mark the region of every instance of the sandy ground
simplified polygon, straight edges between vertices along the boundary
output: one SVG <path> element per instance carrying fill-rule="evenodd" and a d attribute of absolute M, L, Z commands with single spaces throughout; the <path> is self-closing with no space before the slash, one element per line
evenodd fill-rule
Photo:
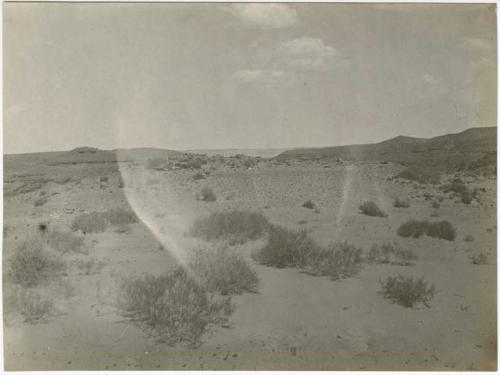
<path fill-rule="evenodd" d="M 87 275 L 70 272 L 63 280 L 72 290 L 57 302 L 58 313 L 45 322 L 28 325 L 17 311 L 9 309 L 7 299 L 4 320 L 5 369 L 10 370 L 121 370 L 125 369 L 262 370 L 496 370 L 496 179 L 477 178 L 467 182 L 468 186 L 485 188 L 478 200 L 468 205 L 445 198 L 438 210 L 422 194 L 443 195 L 436 186 L 421 187 L 388 179 L 399 169 L 396 165 L 376 163 L 324 165 L 312 162 L 287 165 L 264 163 L 253 169 L 224 169 L 213 171 L 206 179 L 195 181 L 188 170 L 154 172 L 123 162 L 120 169 L 127 188 L 117 188 L 118 172 L 104 169 L 90 174 L 76 166 L 46 168 L 43 173 L 71 174 L 73 180 L 65 184 L 49 183 L 43 188 L 50 196 L 49 202 L 39 208 L 32 205 L 39 192 L 5 196 L 4 258 L 8 258 L 19 242 L 36 229 L 39 222 L 50 221 L 50 225 L 68 230 L 72 219 L 79 212 L 103 211 L 108 208 L 130 206 L 138 213 L 143 223 L 132 225 L 129 233 L 106 232 L 86 236 L 91 256 L 106 263 L 98 273 Z M 277 269 L 258 265 L 250 257 L 250 251 L 264 245 L 264 239 L 233 247 L 252 263 L 259 276 L 259 293 L 233 297 L 236 308 L 227 327 L 214 327 L 204 335 L 202 345 L 197 348 L 160 344 L 123 317 L 114 306 L 116 280 L 134 274 L 159 274 L 169 269 L 192 248 L 215 245 L 191 238 L 185 233 L 195 219 L 212 211 L 232 208 L 261 211 L 271 222 L 293 228 L 304 228 L 321 244 L 346 240 L 368 251 L 373 244 L 391 241 L 413 251 L 419 257 L 413 266 L 365 265 L 359 275 L 340 281 L 308 275 L 294 269 Z M 379 279 L 395 273 L 423 277 L 436 285 L 436 294 L 431 307 L 406 308 L 392 303 L 379 294 Z M 409 218 L 448 220 L 457 227 L 457 239 L 453 242 L 431 238 L 407 239 L 396 236 L 397 227 Z M 388 218 L 372 218 L 359 213 L 358 204 L 371 199 L 388 213 Z M 195 194 L 205 185 L 212 187 L 219 197 L 215 203 L 196 201 Z M 489 264 L 473 265 L 468 257 L 475 252 L 488 252 Z M 394 197 L 411 198 L 411 208 L 393 208 Z M 319 214 L 300 206 L 309 198 L 319 207 Z M 109 185 L 101 189 L 99 175 L 109 175 Z M 473 235 L 474 241 L 464 242 L 465 235 Z"/>

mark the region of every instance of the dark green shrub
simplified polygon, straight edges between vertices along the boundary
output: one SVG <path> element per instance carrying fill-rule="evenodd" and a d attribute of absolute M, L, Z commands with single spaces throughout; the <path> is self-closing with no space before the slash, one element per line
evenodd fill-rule
<path fill-rule="evenodd" d="M 215 193 L 211 188 L 207 187 L 203 187 L 199 195 L 199 199 L 203 201 L 210 202 L 215 202 L 217 199 L 217 197 Z"/>
<path fill-rule="evenodd" d="M 124 280 L 121 284 L 118 300 L 118 304 L 126 316 L 128 316 L 142 328 L 150 333 L 160 341 L 173 345 L 180 342 L 186 342 L 193 346 L 199 345 L 201 337 L 210 324 L 221 324 L 227 322 L 227 316 L 232 313 L 233 307 L 229 298 L 217 298 L 208 294 L 205 288 L 187 274 L 185 270 L 180 267 L 161 276 L 146 276 Z"/>
<path fill-rule="evenodd" d="M 385 217 L 388 215 L 380 209 L 373 201 L 367 201 L 365 202 L 359 206 L 360 212 L 368 216 L 377 217 Z"/>
<path fill-rule="evenodd" d="M 399 275 L 395 276 L 389 276 L 384 281 L 380 281 L 383 296 L 405 307 L 413 307 L 419 303 L 422 303 L 425 307 L 430 307 L 430 303 L 434 297 L 435 289 L 434 284 L 430 284 L 421 278 L 417 279 L 416 279 Z"/>
<path fill-rule="evenodd" d="M 307 201 L 301 206 L 309 209 L 315 209 L 316 207 L 316 205 L 310 200 Z"/>
<path fill-rule="evenodd" d="M 434 169 L 428 168 L 408 167 L 394 177 L 399 178 L 405 179 L 423 184 L 439 184 L 441 179 L 441 175 L 439 171 Z"/>
<path fill-rule="evenodd" d="M 397 208 L 406 208 L 410 207 L 410 204 L 409 199 L 400 199 L 399 197 L 395 199 L 393 203 L 393 206 Z"/>
<path fill-rule="evenodd" d="M 473 264 L 477 265 L 481 265 L 488 264 L 488 257 L 486 253 L 479 253 L 471 256 L 470 258 Z"/>
<path fill-rule="evenodd" d="M 359 272 L 362 262 L 362 250 L 351 245 L 346 242 L 330 244 L 326 249 L 319 249 L 309 254 L 309 256 L 303 267 L 308 273 L 320 276 L 329 276 L 335 280 L 349 277 Z"/>
<path fill-rule="evenodd" d="M 101 213 L 95 212 L 81 214 L 75 217 L 70 228 L 74 231 L 80 231 L 84 234 L 91 233 L 104 232 L 107 227 L 107 222 Z"/>
<path fill-rule="evenodd" d="M 63 254 L 70 253 L 87 253 L 87 249 L 84 247 L 85 243 L 84 238 L 78 236 L 72 233 L 65 232 L 57 230 L 50 230 L 42 236 L 45 243 L 51 248 Z"/>
<path fill-rule="evenodd" d="M 190 267 L 199 279 L 201 284 L 210 292 L 216 292 L 225 295 L 241 294 L 245 292 L 251 292 L 256 293 L 258 281 L 257 274 L 242 257 L 234 253 L 230 253 L 227 249 L 219 249 L 215 251 L 201 250 L 195 253 L 190 263 Z"/>
<path fill-rule="evenodd" d="M 272 266 L 280 268 L 289 267 L 305 267 L 311 253 L 317 252 L 319 249 L 318 245 L 308 236 L 306 230 L 294 231 L 279 226 L 271 225 L 269 228 L 269 232 L 267 244 L 262 248 L 252 254 L 253 258 L 260 263 L 268 266 Z"/>
<path fill-rule="evenodd" d="M 49 282 L 63 275 L 66 270 L 66 264 L 44 248 L 44 241 L 39 237 L 34 237 L 20 243 L 14 254 L 8 261 L 7 275 L 9 280 L 14 284 L 17 284 L 27 288 L 35 287 Z"/>
<path fill-rule="evenodd" d="M 117 226 L 130 224 L 137 223 L 139 220 L 136 214 L 131 210 L 120 208 L 114 208 L 109 210 L 102 213 L 102 217 L 112 225 L 117 225 Z"/>
<path fill-rule="evenodd" d="M 259 213 L 246 211 L 233 210 L 233 211 L 212 212 L 209 216 L 197 219 L 190 228 L 190 235 L 207 240 L 216 240 L 225 239 L 235 243 L 241 243 L 250 240 L 254 240 L 259 238 L 264 235 L 270 225 L 265 216 Z"/>
<path fill-rule="evenodd" d="M 452 224 L 447 221 L 430 222 L 426 221 L 408 220 L 399 227 L 397 234 L 402 237 L 407 237 L 418 238 L 424 234 L 430 237 L 443 239 L 451 241 L 455 239 L 456 235 L 456 231 Z"/>
<path fill-rule="evenodd" d="M 385 243 L 381 245 L 374 244 L 368 253 L 367 258 L 367 262 L 374 264 L 390 264 L 401 265 L 405 266 L 410 265 L 412 261 L 418 259 L 411 250 L 404 250 L 395 245 L 391 243 Z"/>

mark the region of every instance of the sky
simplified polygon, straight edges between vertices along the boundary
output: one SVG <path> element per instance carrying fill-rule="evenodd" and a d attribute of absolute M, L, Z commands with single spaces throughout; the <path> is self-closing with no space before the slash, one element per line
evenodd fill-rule
<path fill-rule="evenodd" d="M 496 126 L 496 18 L 494 4 L 399 4 L 211 3 L 4 3 L 4 153 L 68 150 L 82 145 L 106 149 L 140 147 L 152 147 L 181 150 L 191 149 L 316 147 L 377 142 L 400 135 L 426 138 L 480 126 Z"/>

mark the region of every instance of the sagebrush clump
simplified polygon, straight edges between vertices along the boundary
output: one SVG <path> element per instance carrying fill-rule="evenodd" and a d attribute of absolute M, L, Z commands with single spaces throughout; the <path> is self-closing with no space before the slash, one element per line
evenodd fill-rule
<path fill-rule="evenodd" d="M 279 268 L 290 267 L 304 267 L 310 254 L 319 250 L 319 246 L 310 238 L 305 230 L 296 231 L 274 225 L 270 225 L 269 230 L 268 239 L 265 246 L 252 254 L 253 258 L 257 261 L 262 264 Z"/>
<path fill-rule="evenodd" d="M 345 242 L 340 242 L 331 244 L 326 248 L 322 248 L 314 241 L 309 236 L 305 230 L 296 231 L 281 227 L 272 225 L 269 231 L 268 240 L 265 246 L 252 254 L 252 257 L 258 262 L 265 265 L 279 268 L 290 267 L 294 267 L 302 270 L 310 274 L 321 276 L 329 276 L 334 280 L 348 277 L 354 275 L 361 269 L 362 259 L 362 250 Z"/>
<path fill-rule="evenodd" d="M 197 219 L 190 228 L 190 235 L 207 240 L 228 240 L 234 243 L 241 243 L 250 240 L 254 240 L 263 236 L 270 225 L 265 216 L 260 213 L 248 211 L 233 210 L 229 211 L 212 212 L 209 216 Z"/>
<path fill-rule="evenodd" d="M 20 243 L 12 257 L 8 259 L 7 274 L 8 279 L 13 283 L 26 288 L 30 288 L 45 284 L 65 274 L 66 270 L 66 263 L 49 251 L 44 246 L 44 242 L 42 238 L 36 236 Z"/>
<path fill-rule="evenodd" d="M 398 236 L 405 237 L 418 238 L 424 234 L 430 237 L 444 239 L 450 241 L 454 241 L 456 236 L 456 230 L 452 224 L 445 220 L 441 221 L 434 222 L 413 220 L 408 220 L 400 226 L 397 232 Z"/>
<path fill-rule="evenodd" d="M 257 293 L 258 278 L 256 273 L 244 259 L 237 254 L 231 252 L 227 249 L 220 248 L 214 251 L 205 249 L 195 252 L 190 263 L 190 267 L 198 278 L 200 282 L 208 291 L 220 293 L 222 295 L 238 295 L 247 292 Z"/>
<path fill-rule="evenodd" d="M 385 217 L 388 215 L 383 211 L 372 201 L 366 201 L 359 206 L 360 212 L 368 216 L 379 217 Z"/>
<path fill-rule="evenodd" d="M 380 281 L 383 296 L 405 307 L 413 307 L 420 303 L 429 308 L 435 293 L 435 285 L 429 283 L 422 278 L 405 277 L 401 275 L 389 276 L 384 280 Z"/>
<path fill-rule="evenodd" d="M 209 294 L 206 289 L 186 273 L 184 269 L 179 267 L 161 276 L 152 276 L 148 275 L 140 277 L 126 279 L 121 282 L 119 289 L 118 306 L 122 309 L 123 313 L 152 335 L 160 342 L 165 342 L 172 345 L 182 342 L 186 342 L 192 346 L 196 346 L 200 344 L 201 337 L 210 324 L 224 324 L 233 310 L 230 297 L 219 297 Z"/>
<path fill-rule="evenodd" d="M 409 199 L 401 199 L 398 197 L 394 200 L 393 205 L 394 207 L 399 208 L 406 208 L 410 207 L 410 203 Z"/>
<path fill-rule="evenodd" d="M 217 196 L 215 192 L 210 188 L 205 186 L 205 188 L 204 186 L 198 195 L 197 194 L 197 199 L 200 200 L 208 202 L 214 202 L 217 200 Z"/>
<path fill-rule="evenodd" d="M 396 175 L 395 178 L 399 178 L 417 182 L 421 184 L 439 184 L 441 180 L 441 174 L 438 170 L 429 168 L 408 167 Z"/>
<path fill-rule="evenodd" d="M 96 212 L 87 213 L 81 214 L 75 217 L 71 225 L 71 229 L 74 231 L 80 231 L 84 234 L 104 232 L 108 226 L 107 222 L 101 213 Z"/>
<path fill-rule="evenodd" d="M 407 266 L 411 264 L 412 261 L 417 259 L 416 255 L 410 250 L 406 250 L 402 249 L 396 245 L 391 243 L 385 243 L 381 245 L 377 244 L 373 245 L 367 255 L 367 262 L 374 264 L 390 264 Z"/>

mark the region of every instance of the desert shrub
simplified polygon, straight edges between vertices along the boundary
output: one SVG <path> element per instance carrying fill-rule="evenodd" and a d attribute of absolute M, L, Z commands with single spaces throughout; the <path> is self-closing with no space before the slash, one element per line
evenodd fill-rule
<path fill-rule="evenodd" d="M 97 273 L 104 268 L 106 264 L 104 261 L 95 259 L 96 258 L 91 258 L 89 259 L 80 259 L 76 261 L 76 266 L 80 273 L 84 275 L 89 275 Z"/>
<path fill-rule="evenodd" d="M 190 235 L 207 240 L 215 240 L 226 239 L 235 243 L 240 243 L 245 241 L 257 239 L 263 235 L 269 226 L 269 223 L 264 215 L 255 212 L 232 210 L 234 211 L 213 212 L 208 216 L 197 219 L 190 228 Z"/>
<path fill-rule="evenodd" d="M 426 221 L 409 220 L 404 223 L 398 228 L 397 234 L 402 237 L 407 237 L 418 238 L 424 234 L 430 237 L 443 239 L 451 241 L 455 239 L 456 235 L 456 231 L 452 224 L 447 221 L 430 222 Z"/>
<path fill-rule="evenodd" d="M 456 230 L 450 222 L 442 220 L 444 221 L 433 222 L 435 223 L 429 223 L 426 233 L 429 237 L 444 239 L 449 241 L 453 241 L 456 236 Z"/>
<path fill-rule="evenodd" d="M 305 230 L 296 231 L 273 225 L 269 227 L 268 241 L 265 246 L 252 254 L 253 258 L 260 263 L 268 266 L 272 266 L 280 268 L 289 267 L 304 267 L 307 263 L 310 254 L 319 250 L 319 246 L 310 238 Z"/>
<path fill-rule="evenodd" d="M 50 200 L 45 196 L 44 196 L 37 198 L 34 202 L 34 206 L 37 207 L 42 206 L 48 202 Z"/>
<path fill-rule="evenodd" d="M 379 217 L 385 217 L 388 215 L 380 209 L 373 201 L 367 201 L 365 202 L 359 206 L 360 211 L 364 214 L 368 216 Z"/>
<path fill-rule="evenodd" d="M 155 159 L 150 159 L 146 165 L 146 169 L 155 170 L 165 170 L 168 163 L 168 160 L 159 158 L 153 158 Z"/>
<path fill-rule="evenodd" d="M 87 249 L 84 247 L 85 243 L 84 239 L 72 233 L 55 230 L 51 230 L 42 236 L 48 246 L 57 251 L 64 254 L 69 253 L 86 253 Z"/>
<path fill-rule="evenodd" d="M 104 232 L 107 227 L 107 222 L 101 213 L 95 212 L 80 214 L 74 218 L 71 227 L 72 231 L 80 231 L 85 234 L 90 233 Z"/>
<path fill-rule="evenodd" d="M 394 207 L 399 208 L 406 208 L 410 207 L 410 204 L 409 199 L 401 199 L 398 197 L 394 200 L 393 205 Z"/>
<path fill-rule="evenodd" d="M 326 249 L 319 249 L 310 253 L 308 258 L 303 266 L 306 272 L 320 276 L 329 276 L 335 280 L 349 277 L 357 273 L 361 269 L 362 257 L 362 249 L 354 247 L 346 242 L 330 244 Z"/>
<path fill-rule="evenodd" d="M 452 193 L 452 198 L 455 194 L 460 197 L 461 201 L 465 204 L 470 204 L 474 198 L 476 198 L 477 194 L 477 190 L 471 190 L 460 180 L 454 180 L 452 183 L 441 186 L 441 190 L 445 193 Z"/>
<path fill-rule="evenodd" d="M 204 179 L 206 178 L 204 174 L 199 172 L 193 175 L 193 177 L 194 180 L 199 180 Z"/>
<path fill-rule="evenodd" d="M 13 256 L 8 261 L 7 275 L 9 280 L 14 284 L 20 285 L 24 287 L 29 288 L 44 284 L 64 274 L 66 267 L 65 263 L 56 257 L 44 248 L 43 240 L 38 237 L 33 237 L 20 243 Z"/>
<path fill-rule="evenodd" d="M 119 288 L 118 305 L 123 311 L 123 313 L 153 335 L 160 341 L 173 345 L 180 342 L 186 342 L 192 345 L 200 344 L 200 339 L 210 324 L 219 324 L 227 321 L 227 316 L 232 313 L 233 307 L 229 298 L 217 298 L 209 294 L 199 283 L 189 276 L 185 270 L 180 267 L 161 276 L 147 276 L 126 279 L 122 281 Z"/>
<path fill-rule="evenodd" d="M 474 237 L 471 235 L 467 235 L 464 237 L 464 241 L 466 242 L 470 242 L 474 241 Z"/>
<path fill-rule="evenodd" d="M 207 187 L 203 187 L 199 194 L 199 199 L 203 201 L 210 202 L 215 202 L 217 199 L 217 197 L 215 193 L 211 188 Z"/>
<path fill-rule="evenodd" d="M 304 207 L 310 209 L 315 209 L 316 207 L 316 205 L 310 200 L 309 200 L 304 203 L 303 203 L 302 207 Z"/>
<path fill-rule="evenodd" d="M 23 290 L 20 296 L 18 304 L 19 304 L 20 312 L 24 318 L 25 322 L 33 324 L 45 320 L 53 314 L 55 310 L 53 300 L 42 296 L 39 292 L 29 289 L 27 290 Z"/>
<path fill-rule="evenodd" d="M 432 206 L 432 208 L 437 209 L 441 208 L 440 207 L 440 203 L 436 201 L 433 201 Z"/>
<path fill-rule="evenodd" d="M 131 210 L 120 208 L 114 208 L 109 210 L 102 213 L 102 217 L 112 225 L 120 226 L 130 224 L 137 223 L 139 220 L 136 214 Z"/>
<path fill-rule="evenodd" d="M 417 279 L 398 275 L 396 276 L 390 276 L 380 282 L 382 289 L 382 295 L 386 298 L 405 307 L 413 307 L 419 303 L 422 303 L 425 307 L 430 307 L 430 303 L 434 297 L 435 289 L 434 284 L 430 284 L 421 278 Z"/>
<path fill-rule="evenodd" d="M 391 243 L 385 243 L 381 245 L 376 244 L 372 246 L 367 256 L 367 262 L 374 264 L 388 264 L 403 265 L 405 266 L 410 265 L 412 261 L 418 259 L 411 250 L 404 250 Z"/>
<path fill-rule="evenodd" d="M 475 254 L 470 257 L 472 263 L 476 265 L 483 265 L 488 263 L 488 257 L 486 253 L 482 252 L 482 253 Z"/>
<path fill-rule="evenodd" d="M 408 167 L 394 177 L 399 178 L 405 179 L 423 184 L 436 184 L 440 183 L 441 177 L 440 172 L 434 169 L 426 168 Z"/>
<path fill-rule="evenodd" d="M 256 273 L 242 257 L 234 253 L 230 253 L 227 249 L 218 249 L 214 251 L 200 250 L 195 253 L 190 263 L 191 268 L 199 279 L 201 284 L 210 292 L 216 292 L 223 295 L 240 294 L 247 292 L 257 292 L 258 277 Z"/>

